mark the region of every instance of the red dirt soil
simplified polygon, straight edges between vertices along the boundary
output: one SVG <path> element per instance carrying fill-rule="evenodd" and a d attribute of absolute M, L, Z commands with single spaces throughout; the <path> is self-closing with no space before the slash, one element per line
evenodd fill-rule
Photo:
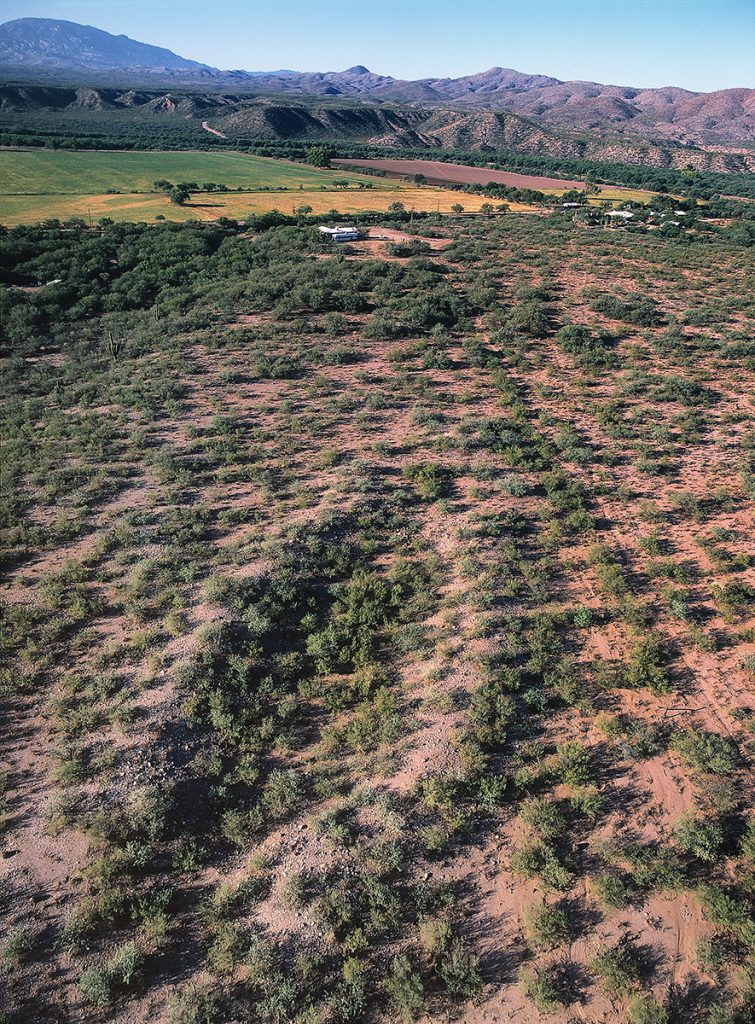
<path fill-rule="evenodd" d="M 334 166 L 345 166 L 383 170 L 389 177 L 412 178 L 417 174 L 423 174 L 430 184 L 458 183 L 463 184 L 486 184 L 493 182 L 511 187 L 538 189 L 581 189 L 585 187 L 584 182 L 506 172 L 482 167 L 477 167 L 434 161 L 380 158 L 367 160 L 353 159 L 335 159 L 331 161 Z"/>

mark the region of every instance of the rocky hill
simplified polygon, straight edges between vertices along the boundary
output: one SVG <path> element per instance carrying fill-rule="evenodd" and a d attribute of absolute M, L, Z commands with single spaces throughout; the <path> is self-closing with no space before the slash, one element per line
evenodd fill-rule
<path fill-rule="evenodd" d="M 129 89 L 9 85 L 0 87 L 0 125 L 11 132 L 44 114 L 46 125 L 58 124 L 61 133 L 76 131 L 80 117 L 86 113 L 91 128 L 101 120 L 103 129 L 124 124 L 158 128 L 181 121 L 184 126 L 204 124 L 221 133 L 233 144 L 245 145 L 256 140 L 284 140 L 364 143 L 384 148 L 409 149 L 507 150 L 540 156 L 642 164 L 657 167 L 682 167 L 690 165 L 700 170 L 737 173 L 755 171 L 755 154 L 712 151 L 668 141 L 651 141 L 614 132 L 578 132 L 555 129 L 534 120 L 502 110 L 471 109 L 456 103 L 450 106 L 358 102 L 354 100 L 264 97 L 210 91 Z"/>

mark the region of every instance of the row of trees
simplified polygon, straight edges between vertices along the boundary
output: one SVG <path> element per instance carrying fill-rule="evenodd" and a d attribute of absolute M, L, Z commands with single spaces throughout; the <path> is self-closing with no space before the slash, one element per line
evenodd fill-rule
<path fill-rule="evenodd" d="M 231 191 L 228 185 L 220 183 L 208 182 L 200 184 L 194 181 L 174 183 L 166 179 L 158 179 L 153 182 L 154 188 L 167 194 L 172 201 L 178 205 L 184 205 L 188 200 L 191 193 L 200 191 L 210 193 L 219 192 L 223 193 Z"/>

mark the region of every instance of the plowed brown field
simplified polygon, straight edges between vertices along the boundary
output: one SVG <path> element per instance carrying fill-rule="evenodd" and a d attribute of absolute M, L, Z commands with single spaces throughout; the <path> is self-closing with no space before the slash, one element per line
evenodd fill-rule
<path fill-rule="evenodd" d="M 423 174 L 429 183 L 434 184 L 453 183 L 466 184 L 486 184 L 493 182 L 512 187 L 542 190 L 563 190 L 584 188 L 584 182 L 506 172 L 483 167 L 477 167 L 434 161 L 378 158 L 366 160 L 351 159 L 347 160 L 335 159 L 331 161 L 334 166 L 367 168 L 381 170 L 391 177 L 412 177 L 417 174 Z"/>

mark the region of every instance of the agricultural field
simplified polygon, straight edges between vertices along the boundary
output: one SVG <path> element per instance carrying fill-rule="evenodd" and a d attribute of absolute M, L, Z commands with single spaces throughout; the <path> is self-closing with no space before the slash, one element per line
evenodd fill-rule
<path fill-rule="evenodd" d="M 679 236 L 588 229 L 557 211 L 547 216 L 409 218 L 394 210 L 361 241 L 332 251 L 314 228 L 268 222 L 20 228 L 1 233 L 3 630 L 0 984 L 2 1023 L 330 1024 L 432 1021 L 621 1024 L 748 1024 L 755 1011 L 755 430 L 755 286 L 752 252 L 733 230 Z"/>
<path fill-rule="evenodd" d="M 295 208 L 308 206 L 314 214 L 386 211 L 393 202 L 403 203 L 409 211 L 448 213 L 458 203 L 468 212 L 477 212 L 489 201 L 479 196 L 462 196 L 446 189 L 417 187 L 343 171 L 321 169 L 293 162 L 230 152 L 81 152 L 0 150 L 0 225 L 34 224 L 49 219 L 81 218 L 90 223 L 105 217 L 117 222 L 153 221 L 157 218 L 180 222 L 192 220 L 211 221 L 221 217 L 242 218 L 276 209 L 290 215 Z M 224 184 L 238 192 L 194 192 L 186 204 L 177 206 L 165 193 L 154 190 L 154 182 L 161 179 L 174 182 L 189 180 L 202 184 L 207 181 Z M 512 210 L 528 210 L 527 205 L 513 203 Z"/>
<path fill-rule="evenodd" d="M 154 180 L 213 182 L 249 191 L 263 188 L 306 189 L 333 187 L 333 180 L 343 180 L 354 186 L 361 182 L 376 186 L 376 179 L 358 174 L 332 171 L 291 162 L 235 152 L 172 152 L 149 151 L 143 152 L 92 151 L 78 152 L 25 149 L 9 150 L 0 150 L 0 189 L 3 195 L 80 195 L 104 193 L 111 189 L 127 193 L 152 192 Z"/>
<path fill-rule="evenodd" d="M 387 158 L 372 158 L 370 159 L 333 159 L 333 165 L 337 167 L 345 165 L 383 171 L 387 176 L 412 177 L 417 174 L 423 174 L 429 183 L 442 184 L 449 182 L 463 184 L 485 184 L 492 182 L 512 187 L 534 189 L 542 191 L 561 191 L 584 188 L 584 182 L 502 171 L 490 168 L 419 159 L 415 160 Z"/>
<path fill-rule="evenodd" d="M 321 215 L 334 211 L 346 214 L 355 214 L 370 211 L 385 211 L 394 203 L 402 203 L 408 211 L 449 213 L 457 203 L 467 212 L 476 213 L 491 202 L 483 196 L 465 195 L 438 188 L 398 187 L 394 184 L 391 188 L 326 190 L 321 188 L 314 191 L 272 192 L 193 194 L 185 205 L 176 205 L 163 193 L 147 194 L 56 196 L 0 196 L 0 224 L 11 226 L 36 223 L 51 218 L 67 220 L 73 217 L 95 221 L 104 217 L 120 222 L 154 221 L 158 218 L 176 222 L 216 220 L 221 217 L 240 218 L 276 210 L 289 215 L 299 207 L 309 207 L 313 214 Z M 509 203 L 509 208 L 516 211 L 535 210 L 525 204 Z"/>
<path fill-rule="evenodd" d="M 419 174 L 423 175 L 429 184 L 441 185 L 452 183 L 467 185 L 486 185 L 492 182 L 511 188 L 540 191 L 548 195 L 559 195 L 569 190 L 583 190 L 586 182 L 496 170 L 497 169 L 435 161 L 382 158 L 366 159 L 334 159 L 331 164 L 342 169 L 355 167 L 382 171 L 388 178 L 407 179 Z M 654 193 L 648 191 L 617 186 L 600 185 L 600 192 L 592 196 L 590 201 L 594 203 L 606 200 L 646 202 Z"/>

